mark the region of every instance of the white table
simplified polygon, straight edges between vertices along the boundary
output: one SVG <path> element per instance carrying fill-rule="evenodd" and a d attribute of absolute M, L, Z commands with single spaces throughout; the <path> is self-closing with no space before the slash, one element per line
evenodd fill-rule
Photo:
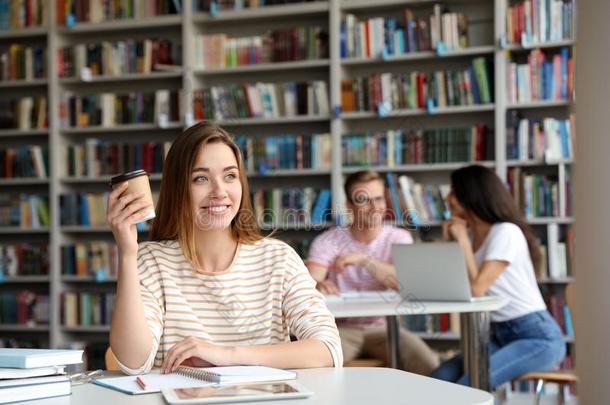
<path fill-rule="evenodd" d="M 471 386 L 490 392 L 489 369 L 489 353 L 490 323 L 489 312 L 500 309 L 507 303 L 506 299 L 498 297 L 484 297 L 483 299 L 470 302 L 425 302 L 414 299 L 375 299 L 327 300 L 327 305 L 332 314 L 337 318 L 380 316 L 386 316 L 388 332 L 388 363 L 390 367 L 397 368 L 399 359 L 399 329 L 398 316 L 406 315 L 453 313 L 460 313 L 460 318 L 462 353 L 464 357 L 464 372 L 470 375 Z"/>
<path fill-rule="evenodd" d="M 414 404 L 441 405 L 493 405 L 493 397 L 486 392 L 417 375 L 394 369 L 384 368 L 350 368 L 338 369 L 316 369 L 298 370 L 298 382 L 308 389 L 314 392 L 314 396 L 307 399 L 284 401 L 257 402 L 273 405 L 395 405 Z M 87 384 L 73 387 L 73 395 L 27 402 L 31 405 L 94 405 L 98 404 L 127 405 L 161 405 L 166 403 L 161 394 L 129 395 L 91 384 Z"/>

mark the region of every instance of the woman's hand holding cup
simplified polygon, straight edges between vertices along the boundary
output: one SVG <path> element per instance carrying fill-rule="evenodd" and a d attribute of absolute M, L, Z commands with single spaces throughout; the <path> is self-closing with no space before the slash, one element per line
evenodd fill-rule
<path fill-rule="evenodd" d="M 107 216 L 107 222 L 110 226 L 113 234 L 118 246 L 120 254 L 125 255 L 136 255 L 138 250 L 138 241 L 136 224 L 154 216 L 154 207 L 149 191 L 131 191 L 127 180 L 119 183 L 113 183 L 113 190 L 110 194 L 108 199 Z"/>

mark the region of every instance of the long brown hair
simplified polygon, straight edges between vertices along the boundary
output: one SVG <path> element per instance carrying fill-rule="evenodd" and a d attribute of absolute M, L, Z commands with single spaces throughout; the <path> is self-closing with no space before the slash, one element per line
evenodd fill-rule
<path fill-rule="evenodd" d="M 542 263 L 542 257 L 538 246 L 538 242 L 531 229 L 518 209 L 511 195 L 497 175 L 490 169 L 477 165 L 472 165 L 454 171 L 451 175 L 451 188 L 458 201 L 465 209 L 484 221 L 491 224 L 502 222 L 509 222 L 519 226 L 527 241 L 530 257 L 536 270 Z"/>
<path fill-rule="evenodd" d="M 246 172 L 239 148 L 228 132 L 216 125 L 203 121 L 192 126 L 179 135 L 173 143 L 168 153 L 164 163 L 159 199 L 156 208 L 156 216 L 152 223 L 150 234 L 150 241 L 177 240 L 181 247 L 186 258 L 198 267 L 195 240 L 195 218 L 192 211 L 191 182 L 191 173 L 198 154 L 203 145 L 215 143 L 223 143 L 231 149 L 236 158 L 242 190 L 242 195 L 239 209 L 231 224 L 232 235 L 236 241 L 243 243 L 252 243 L 263 238 L 260 232 L 253 213 Z"/>

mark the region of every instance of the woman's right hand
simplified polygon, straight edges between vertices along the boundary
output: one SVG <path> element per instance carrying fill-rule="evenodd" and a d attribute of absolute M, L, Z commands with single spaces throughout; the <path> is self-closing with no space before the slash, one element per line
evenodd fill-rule
<path fill-rule="evenodd" d="M 106 219 L 111 228 L 113 234 L 118 246 L 120 254 L 125 255 L 131 254 L 136 255 L 138 250 L 137 230 L 135 224 L 144 218 L 149 212 L 152 207 L 151 203 L 144 199 L 145 193 L 142 192 L 125 194 L 128 183 L 124 182 L 116 186 L 110 194 L 108 200 L 107 215 Z"/>

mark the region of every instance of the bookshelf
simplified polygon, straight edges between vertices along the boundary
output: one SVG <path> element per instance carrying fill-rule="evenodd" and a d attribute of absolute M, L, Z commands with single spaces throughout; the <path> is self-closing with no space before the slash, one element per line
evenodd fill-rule
<path fill-rule="evenodd" d="M 193 9 L 194 0 L 181 0 L 181 14 L 93 23 L 77 22 L 71 27 L 59 25 L 56 7 L 47 7 L 47 26 L 0 31 L 0 51 L 13 43 L 44 46 L 48 51 L 45 79 L 0 81 L 0 99 L 45 95 L 48 101 L 48 128 L 0 129 L 0 148 L 31 144 L 49 147 L 49 174 L 48 178 L 0 179 L 0 190 L 20 193 L 49 195 L 51 226 L 32 229 L 0 225 L 0 244 L 26 242 L 49 243 L 50 275 L 4 277 L 0 283 L 0 291 L 30 288 L 50 294 L 50 324 L 40 326 L 0 325 L 0 330 L 12 338 L 34 330 L 38 340 L 53 347 L 65 347 L 78 342 L 101 342 L 108 330 L 106 326 L 64 327 L 62 321 L 62 295 L 67 292 L 112 292 L 116 279 L 110 276 L 98 278 L 62 274 L 61 247 L 79 242 L 113 241 L 108 226 L 64 225 L 60 223 L 60 195 L 82 192 L 106 192 L 111 175 L 66 176 L 65 146 L 85 143 L 91 137 L 113 143 L 171 141 L 185 127 L 194 123 L 193 93 L 210 86 L 251 82 L 280 83 L 318 80 L 326 82 L 330 113 L 287 116 L 225 118 L 216 122 L 235 134 L 257 139 L 284 134 L 330 134 L 332 146 L 330 168 L 267 170 L 250 173 L 252 191 L 294 187 L 329 188 L 332 192 L 333 222 L 265 225 L 263 231 L 278 230 L 278 237 L 300 242 L 309 240 L 332 225 L 342 213 L 344 176 L 362 168 L 344 166 L 342 152 L 343 135 L 408 128 L 437 129 L 485 125 L 490 148 L 484 159 L 477 162 L 493 169 L 505 181 L 511 169 L 551 175 L 564 185 L 575 163 L 572 158 L 549 161 L 542 159 L 508 159 L 506 147 L 511 113 L 530 119 L 550 117 L 566 120 L 574 105 L 571 99 L 508 103 L 506 78 L 511 60 L 522 64 L 532 49 L 540 48 L 552 54 L 563 47 L 574 47 L 575 38 L 532 43 L 514 44 L 506 42 L 506 11 L 509 0 L 436 1 L 426 0 L 326 0 L 234 10 L 220 10 L 214 14 Z M 342 80 L 369 76 L 378 73 L 401 73 L 467 69 L 474 58 L 482 58 L 487 61 L 492 98 L 490 103 L 394 109 L 390 111 L 342 111 Z M 436 4 L 447 6 L 449 11 L 463 13 L 468 19 L 468 46 L 456 49 L 434 50 L 352 57 L 341 57 L 342 23 L 349 13 L 359 21 L 371 18 L 402 17 L 405 9 L 412 9 L 416 17 L 428 18 Z M 224 34 L 236 37 L 263 35 L 267 31 L 293 28 L 295 19 L 301 26 L 320 26 L 328 33 L 328 58 L 245 65 L 223 68 L 201 68 L 194 59 L 195 38 L 201 35 Z M 72 77 L 59 77 L 57 49 L 76 45 L 152 38 L 169 39 L 176 48 L 179 66 L 167 71 L 125 74 L 120 76 L 76 74 Z M 59 111 L 66 92 L 77 95 L 152 91 L 156 90 L 180 91 L 181 116 L 176 120 L 162 120 L 106 126 L 64 127 Z M 449 173 L 465 164 L 461 162 L 383 164 L 372 168 L 383 173 L 406 174 L 423 183 L 447 184 Z M 574 217 L 558 215 L 527 219 L 541 239 L 546 242 L 550 231 L 564 239 Z M 542 278 L 540 287 L 561 290 L 574 281 L 574 275 L 556 279 Z M 425 240 L 440 234 L 440 220 L 430 219 L 419 225 Z M 454 342 L 457 336 L 425 333 L 426 340 Z M 153 189 L 158 189 L 162 175 L 151 175 Z M 567 195 L 570 190 L 561 185 L 558 192 Z M 405 226 L 402 220 L 392 220 L 393 225 Z"/>

